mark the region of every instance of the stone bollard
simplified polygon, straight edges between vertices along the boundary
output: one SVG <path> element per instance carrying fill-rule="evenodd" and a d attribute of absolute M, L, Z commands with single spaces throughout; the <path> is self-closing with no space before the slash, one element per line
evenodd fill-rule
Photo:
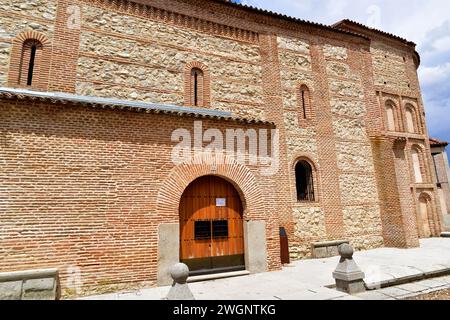
<path fill-rule="evenodd" d="M 366 291 L 364 280 L 365 275 L 357 265 L 353 259 L 354 249 L 348 244 L 343 244 L 338 247 L 339 253 L 341 257 L 338 265 L 336 269 L 333 273 L 333 278 L 335 279 L 336 283 L 337 290 L 350 294 L 354 294 Z"/>
<path fill-rule="evenodd" d="M 195 300 L 195 299 L 187 284 L 187 280 L 189 276 L 189 270 L 188 266 L 182 263 L 179 263 L 174 265 L 170 268 L 170 272 L 171 276 L 174 281 L 172 286 L 165 300 Z"/>

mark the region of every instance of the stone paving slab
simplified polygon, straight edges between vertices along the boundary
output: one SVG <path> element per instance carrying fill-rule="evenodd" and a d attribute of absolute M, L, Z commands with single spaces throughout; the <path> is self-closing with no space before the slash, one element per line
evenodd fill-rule
<path fill-rule="evenodd" d="M 390 297 L 395 298 L 407 295 L 408 294 L 410 294 L 410 291 L 405 290 L 398 287 L 389 287 L 387 288 L 386 288 L 378 290 L 378 292 L 385 295 Z"/>
<path fill-rule="evenodd" d="M 387 295 L 377 291 L 366 291 L 366 292 L 355 295 L 357 297 L 363 300 L 386 300 L 391 297 Z"/>
<path fill-rule="evenodd" d="M 415 293 L 416 292 L 420 292 L 429 289 L 429 287 L 421 285 L 418 283 L 408 283 L 406 284 L 405 284 L 397 286 L 397 288 L 401 288 L 400 289 Z"/>
<path fill-rule="evenodd" d="M 443 281 L 434 279 L 425 279 L 427 280 L 423 280 L 419 282 L 418 283 L 418 284 L 431 288 L 435 288 L 442 287 L 447 285 L 447 283 Z"/>
<path fill-rule="evenodd" d="M 351 296 L 347 295 L 348 296 L 336 298 L 334 299 L 330 299 L 333 300 L 364 300 L 360 298 L 355 296 Z"/>
<path fill-rule="evenodd" d="M 275 296 L 280 300 L 331 300 L 341 298 L 351 297 L 351 296 L 333 289 L 321 288 L 315 288 L 310 290 L 304 290 L 296 292 L 288 292 L 281 294 Z"/>

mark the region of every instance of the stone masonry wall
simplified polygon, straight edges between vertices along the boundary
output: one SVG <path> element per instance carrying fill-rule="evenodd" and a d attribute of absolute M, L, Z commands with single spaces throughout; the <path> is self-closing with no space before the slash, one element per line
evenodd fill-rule
<path fill-rule="evenodd" d="M 411 85 L 408 77 L 405 56 L 401 51 L 393 49 L 392 47 L 379 42 L 374 42 L 371 47 L 371 51 L 373 59 L 375 85 L 384 87 L 394 91 L 406 91 L 410 90 Z"/>
<path fill-rule="evenodd" d="M 262 105 L 262 86 L 259 47 L 252 43 L 212 36 L 208 34 L 135 16 L 84 4 L 83 9 L 83 30 L 81 34 L 80 57 L 78 61 L 77 84 L 77 94 L 87 95 L 182 105 L 184 100 L 184 69 L 187 63 L 194 61 L 202 63 L 207 66 L 211 74 L 211 108 L 232 111 L 237 115 L 266 118 Z"/>
<path fill-rule="evenodd" d="M 300 156 L 306 156 L 315 163 L 317 159 L 317 132 L 312 122 L 308 123 L 301 121 L 299 116 L 300 110 L 299 95 L 300 85 L 308 86 L 311 96 L 314 96 L 314 85 L 311 65 L 310 40 L 284 36 L 278 36 L 277 40 L 279 53 L 280 73 L 284 111 L 284 124 L 286 132 L 287 161 L 291 190 L 295 189 L 295 178 L 291 175 L 295 175 L 293 168 Z M 290 255 L 293 260 L 311 256 L 310 243 L 323 239 L 326 235 L 324 216 L 319 203 L 313 204 L 302 204 L 297 202 L 292 191 L 291 209 L 293 222 L 293 228 L 289 239 Z"/>
<path fill-rule="evenodd" d="M 370 142 L 367 132 L 365 118 L 367 111 L 361 73 L 363 68 L 355 62 L 359 53 L 347 47 L 326 45 L 323 50 L 326 60 L 329 85 L 330 104 L 332 109 L 336 143 L 336 150 L 340 175 L 341 200 L 343 207 L 345 236 L 357 250 L 364 250 L 383 246 L 379 201 L 377 186 Z"/>

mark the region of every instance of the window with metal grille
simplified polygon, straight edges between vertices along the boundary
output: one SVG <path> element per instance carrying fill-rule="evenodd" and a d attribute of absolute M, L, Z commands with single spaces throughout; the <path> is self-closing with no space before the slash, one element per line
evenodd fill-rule
<path fill-rule="evenodd" d="M 226 220 L 219 220 L 217 221 L 212 221 L 213 237 L 213 238 L 217 239 L 218 238 L 228 238 L 228 221 Z"/>
<path fill-rule="evenodd" d="M 195 240 L 207 240 L 211 239 L 211 221 L 195 221 L 194 226 L 194 236 Z"/>
<path fill-rule="evenodd" d="M 296 179 L 297 201 L 315 201 L 314 188 L 314 184 L 313 173 L 311 165 L 306 161 L 299 161 L 296 165 L 295 169 Z"/>

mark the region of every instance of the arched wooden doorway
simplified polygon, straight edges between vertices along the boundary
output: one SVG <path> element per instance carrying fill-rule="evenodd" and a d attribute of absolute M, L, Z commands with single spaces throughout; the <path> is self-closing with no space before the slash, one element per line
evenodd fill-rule
<path fill-rule="evenodd" d="M 180 217 L 180 261 L 188 265 L 192 275 L 239 270 L 245 269 L 244 256 L 243 215 L 243 209 L 240 197 L 233 185 L 224 179 L 214 176 L 204 176 L 194 181 L 187 187 L 182 196 L 179 209 Z"/>

